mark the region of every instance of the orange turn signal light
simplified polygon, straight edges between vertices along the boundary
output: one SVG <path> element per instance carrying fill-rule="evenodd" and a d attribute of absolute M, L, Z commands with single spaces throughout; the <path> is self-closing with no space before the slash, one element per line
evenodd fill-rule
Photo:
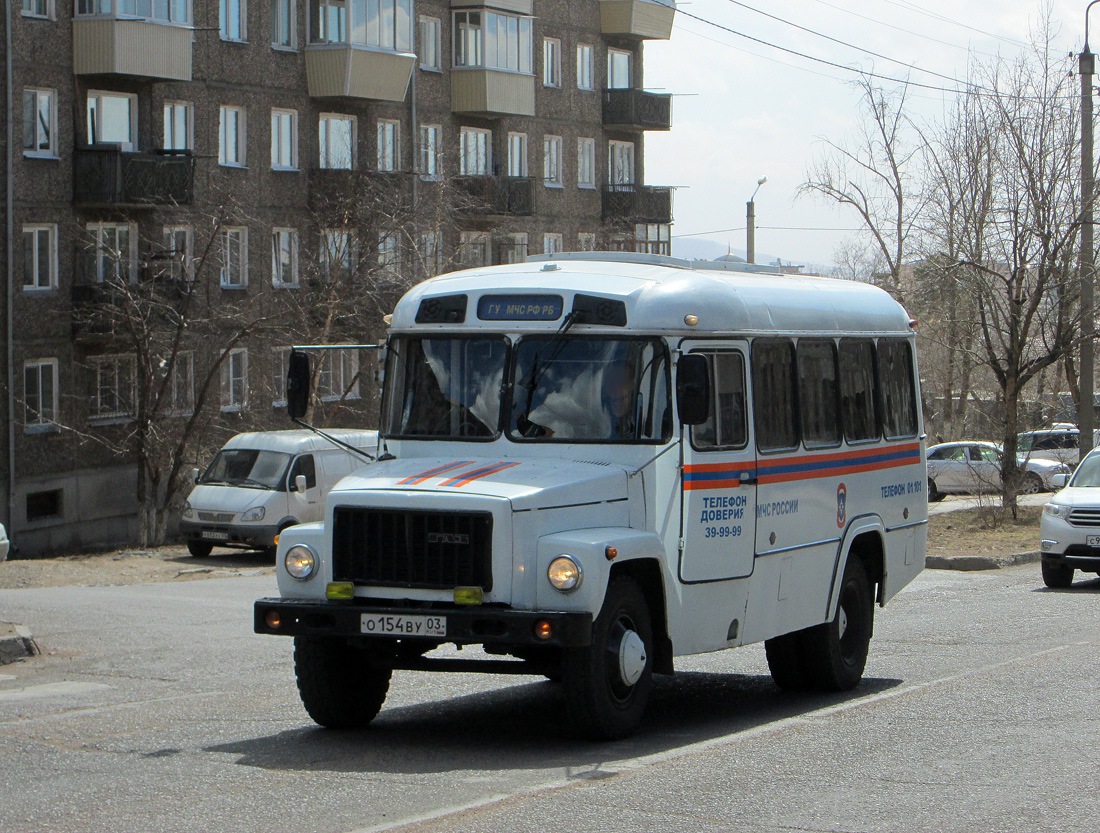
<path fill-rule="evenodd" d="M 605 556 L 608 561 L 614 560 L 618 555 L 618 551 L 616 547 L 611 546 L 607 546 L 605 549 Z"/>
<path fill-rule="evenodd" d="M 266 625 L 270 628 L 274 630 L 278 629 L 281 625 L 281 617 L 279 612 L 275 609 L 271 609 L 266 611 L 264 619 Z"/>
<path fill-rule="evenodd" d="M 549 640 L 553 634 L 553 626 L 548 620 L 538 620 L 534 626 L 534 633 L 536 637 L 541 640 Z"/>

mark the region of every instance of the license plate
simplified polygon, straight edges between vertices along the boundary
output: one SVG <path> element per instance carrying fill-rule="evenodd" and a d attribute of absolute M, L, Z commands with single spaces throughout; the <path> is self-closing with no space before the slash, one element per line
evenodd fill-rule
<path fill-rule="evenodd" d="M 1100 547 L 1100 535 L 1090 535 L 1086 537 L 1086 545 L 1092 547 Z"/>
<path fill-rule="evenodd" d="M 415 636 L 430 636 L 445 637 L 447 633 L 447 621 L 445 616 L 427 616 L 380 614 L 365 614 L 361 615 L 361 633 L 376 635 Z"/>
<path fill-rule="evenodd" d="M 229 536 L 229 533 L 225 531 L 213 530 L 201 530 L 201 536 L 203 539 L 222 540 L 227 540 Z"/>

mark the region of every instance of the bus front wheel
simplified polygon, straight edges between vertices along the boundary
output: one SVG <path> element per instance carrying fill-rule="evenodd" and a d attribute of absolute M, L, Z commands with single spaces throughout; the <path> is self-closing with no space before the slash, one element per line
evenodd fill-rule
<path fill-rule="evenodd" d="M 594 623 L 591 645 L 583 648 L 568 649 L 563 657 L 562 675 L 569 718 L 580 734 L 595 740 L 612 740 L 632 734 L 639 725 L 647 704 L 652 685 L 652 650 L 653 642 L 651 618 L 644 594 L 632 578 L 624 576 L 611 579 L 601 610 Z"/>

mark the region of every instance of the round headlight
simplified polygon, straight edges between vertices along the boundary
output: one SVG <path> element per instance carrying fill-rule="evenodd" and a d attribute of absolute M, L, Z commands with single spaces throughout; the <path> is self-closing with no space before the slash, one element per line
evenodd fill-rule
<path fill-rule="evenodd" d="M 289 575 L 300 580 L 307 580 L 313 573 L 316 567 L 316 557 L 314 553 L 309 547 L 302 545 L 297 545 L 288 549 L 284 558 L 284 565 Z"/>
<path fill-rule="evenodd" d="M 187 518 L 192 518 L 194 513 L 192 506 L 189 501 L 186 501 L 183 507 L 182 513 L 182 517 Z"/>
<path fill-rule="evenodd" d="M 262 520 L 265 515 L 265 508 L 262 506 L 256 506 L 244 512 L 241 517 L 241 522 L 250 522 Z"/>
<path fill-rule="evenodd" d="M 551 562 L 548 568 L 547 577 L 552 586 L 559 591 L 566 592 L 574 590 L 580 586 L 583 576 L 580 564 L 569 555 L 560 555 Z"/>

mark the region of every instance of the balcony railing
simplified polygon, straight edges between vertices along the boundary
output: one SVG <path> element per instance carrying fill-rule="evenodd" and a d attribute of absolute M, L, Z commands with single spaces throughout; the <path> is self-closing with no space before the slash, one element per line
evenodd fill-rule
<path fill-rule="evenodd" d="M 620 220 L 633 222 L 668 223 L 672 222 L 672 189 L 629 185 L 608 185 L 603 188 L 602 199 L 602 216 L 604 221 Z"/>
<path fill-rule="evenodd" d="M 460 176 L 455 179 L 456 188 L 468 198 L 468 203 L 462 206 L 463 210 L 472 213 L 495 215 L 529 216 L 533 213 L 534 180 L 530 178 L 494 176 Z"/>
<path fill-rule="evenodd" d="M 122 152 L 117 145 L 95 145 L 76 149 L 74 156 L 74 204 L 90 206 L 155 206 L 188 205 L 193 202 L 194 161 L 190 151 L 165 151 L 151 154 Z"/>
<path fill-rule="evenodd" d="M 635 89 L 609 89 L 604 91 L 603 106 L 603 124 L 608 127 L 618 127 L 631 130 L 659 130 L 666 131 L 671 129 L 671 95 L 651 93 Z"/>
<path fill-rule="evenodd" d="M 315 168 L 310 171 L 308 189 L 308 200 L 311 210 L 323 213 L 334 211 L 342 213 L 352 210 L 358 213 L 374 213 L 380 216 L 397 216 L 408 209 L 411 198 L 411 176 L 405 172 L 388 172 L 366 171 L 338 168 Z"/>

